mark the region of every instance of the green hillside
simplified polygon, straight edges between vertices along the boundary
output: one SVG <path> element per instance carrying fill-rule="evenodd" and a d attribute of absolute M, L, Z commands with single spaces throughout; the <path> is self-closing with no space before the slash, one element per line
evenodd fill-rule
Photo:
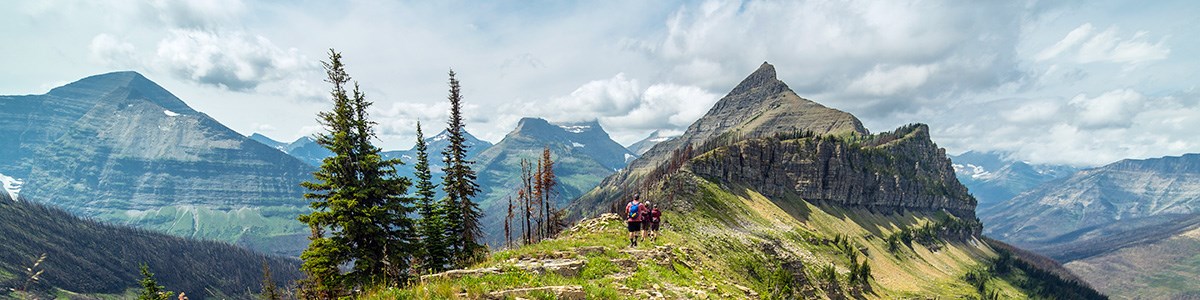
<path fill-rule="evenodd" d="M 1094 291 L 1047 276 L 1016 259 L 996 260 L 1003 256 L 985 242 L 968 234 L 972 225 L 943 213 L 875 213 L 863 210 L 814 205 L 801 199 L 770 199 L 744 186 L 727 186 L 701 178 L 685 171 L 668 176 L 648 198 L 674 202 L 664 216 L 664 230 L 661 240 L 629 249 L 623 221 L 613 213 L 582 221 L 556 239 L 493 253 L 488 260 L 471 268 L 427 277 L 414 287 L 376 291 L 366 299 L 516 298 L 604 299 L 652 296 L 707 299 L 748 298 L 788 299 L 797 298 L 926 298 L 930 296 L 957 299 L 984 298 L 985 294 L 1005 298 L 1089 298 Z M 866 284 L 850 283 L 852 265 L 868 264 L 870 277 Z M 903 242 L 890 248 L 888 238 L 901 232 L 917 232 L 910 245 Z M 922 235 L 922 228 L 933 228 L 930 235 Z"/>
<path fill-rule="evenodd" d="M 97 297 L 129 300 L 130 290 L 136 288 L 139 278 L 138 265 L 144 263 L 155 273 L 159 283 L 176 292 L 186 292 L 190 299 L 224 299 L 248 297 L 247 292 L 257 292 L 261 283 L 263 262 L 269 263 L 275 280 L 281 286 L 299 277 L 299 261 L 267 256 L 225 243 L 184 239 L 150 231 L 110 225 L 75 217 L 62 210 L 26 201 L 12 201 L 0 194 L 0 240 L 0 299 L 18 297 L 9 289 L 21 289 L 27 280 L 26 270 L 44 252 L 47 258 L 38 268 L 45 271 L 38 282 L 29 285 L 29 291 L 46 298 L 91 299 Z"/>

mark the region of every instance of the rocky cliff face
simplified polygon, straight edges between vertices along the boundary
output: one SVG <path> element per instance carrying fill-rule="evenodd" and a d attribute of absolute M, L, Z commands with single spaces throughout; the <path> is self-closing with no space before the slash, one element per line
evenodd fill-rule
<path fill-rule="evenodd" d="M 192 109 L 166 90 L 135 72 L 118 72 L 89 77 L 39 96 L 0 97 L 0 144 L 14 146 L 0 149 L 8 167 L 0 172 L 23 180 L 21 196 L 29 200 L 53 204 L 85 217 L 163 231 L 178 235 L 235 242 L 269 251 L 285 236 L 299 237 L 288 243 L 295 250 L 303 247 L 304 228 L 294 221 L 295 215 L 306 210 L 299 183 L 309 178 L 313 168 L 275 149 L 244 137 L 204 114 Z"/>
<path fill-rule="evenodd" d="M 848 113 L 826 107 L 810 100 L 799 97 L 783 82 L 777 79 L 774 66 L 764 62 L 760 67 L 741 82 L 728 94 L 717 102 L 708 113 L 694 123 L 679 137 L 665 141 L 653 147 L 639 159 L 631 163 L 630 168 L 639 168 L 652 167 L 667 159 L 673 150 L 682 148 L 689 144 L 695 146 L 727 133 L 745 136 L 765 136 L 780 132 L 803 131 L 812 131 L 819 134 L 840 134 L 849 133 L 866 134 L 867 130 L 856 117 Z"/>
<path fill-rule="evenodd" d="M 935 212 L 944 209 L 957 216 L 974 219 L 975 200 L 955 178 L 951 164 L 945 153 L 930 140 L 927 126 L 919 123 L 880 136 L 896 136 L 895 140 L 879 145 L 869 145 L 878 140 L 869 140 L 860 144 L 826 136 L 782 140 L 777 138 L 751 139 L 715 149 L 692 160 L 691 169 L 698 175 L 726 182 L 744 185 L 774 199 L 800 198 L 813 203 L 862 208 L 885 213 L 908 211 Z"/>
<path fill-rule="evenodd" d="M 623 171 L 607 178 L 598 187 L 574 202 L 568 208 L 577 217 L 586 217 L 609 211 L 614 203 L 645 187 L 644 182 L 656 180 L 656 169 L 672 159 L 677 151 L 706 147 L 716 141 L 732 141 L 736 143 L 706 149 L 690 166 L 698 174 L 722 181 L 738 183 L 772 196 L 798 196 L 811 201 L 891 211 L 902 210 L 936 211 L 944 209 L 958 216 L 973 219 L 976 202 L 954 176 L 954 171 L 944 151 L 931 142 L 926 125 L 907 126 L 891 133 L 871 135 L 853 115 L 799 97 L 777 78 L 774 67 L 765 63 L 722 99 L 703 117 L 691 125 L 683 135 L 657 144 Z M 779 136 L 793 136 L 785 141 L 779 141 Z"/>

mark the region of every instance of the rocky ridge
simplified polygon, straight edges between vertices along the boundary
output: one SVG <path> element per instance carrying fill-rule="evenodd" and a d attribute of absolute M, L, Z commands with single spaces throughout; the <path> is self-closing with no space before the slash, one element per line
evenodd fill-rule
<path fill-rule="evenodd" d="M 772 138 L 752 139 L 715 149 L 692 160 L 690 169 L 700 176 L 751 187 L 766 196 L 778 199 L 797 197 L 815 203 L 862 208 L 884 212 L 948 210 L 956 216 L 974 219 L 975 201 L 955 178 L 950 163 L 943 150 L 931 142 L 926 124 L 918 124 L 902 128 L 882 136 L 895 136 L 894 140 L 880 145 L 869 145 L 872 141 L 860 144 L 851 143 L 840 139 L 820 136 L 788 140 Z"/>

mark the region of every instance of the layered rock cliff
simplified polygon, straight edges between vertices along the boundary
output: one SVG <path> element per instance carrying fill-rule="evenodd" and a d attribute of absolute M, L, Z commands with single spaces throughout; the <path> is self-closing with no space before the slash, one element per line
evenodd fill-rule
<path fill-rule="evenodd" d="M 834 205 L 865 208 L 889 212 L 905 210 L 931 212 L 945 210 L 974 221 L 975 200 L 954 176 L 954 170 L 944 151 L 931 142 L 928 126 L 922 125 L 905 126 L 894 132 L 871 135 L 855 116 L 800 97 L 777 78 L 774 67 L 765 63 L 722 99 L 703 117 L 691 125 L 683 135 L 657 144 L 623 171 L 607 178 L 598 187 L 574 202 L 568 208 L 577 217 L 588 217 L 612 210 L 638 190 L 643 190 L 661 174 L 660 169 L 669 164 L 691 169 L 697 174 L 717 181 L 740 184 L 779 200 L 794 196 L 809 201 Z"/>
<path fill-rule="evenodd" d="M 691 160 L 691 170 L 699 175 L 720 181 L 744 185 L 774 199 L 797 197 L 814 203 L 863 208 L 878 212 L 929 211 L 947 210 L 957 216 L 974 219 L 975 201 L 954 176 L 952 167 L 943 150 L 937 147 L 930 139 L 927 125 L 917 123 L 858 143 L 828 136 L 818 136 L 793 139 L 766 138 L 750 139 L 712 150 Z M 880 142 L 893 138 L 890 142 Z"/>

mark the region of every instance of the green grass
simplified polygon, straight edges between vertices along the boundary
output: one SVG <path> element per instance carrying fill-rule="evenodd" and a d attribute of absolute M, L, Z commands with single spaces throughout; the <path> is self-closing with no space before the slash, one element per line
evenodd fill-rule
<path fill-rule="evenodd" d="M 885 236 L 907 228 L 916 228 L 935 221 L 937 214 L 880 214 L 848 209 L 816 206 L 799 199 L 768 199 L 750 189 L 726 187 L 693 176 L 683 178 L 696 187 L 696 195 L 691 195 L 692 210 L 664 212 L 664 231 L 655 245 L 640 244 L 637 250 L 649 250 L 656 246 L 669 245 L 674 258 L 671 263 L 662 265 L 649 261 L 637 261 L 636 269 L 628 270 L 618 265 L 616 261 L 634 258 L 622 250 L 629 247 L 624 223 L 619 219 L 602 223 L 593 230 L 568 230 L 559 238 L 492 253 L 488 259 L 473 268 L 504 267 L 513 259 L 543 257 L 588 246 L 604 246 L 606 251 L 581 257 L 586 263 L 579 276 L 537 275 L 512 269 L 499 275 L 421 282 L 403 289 L 393 288 L 381 289 L 368 293 L 364 299 L 451 299 L 480 297 L 488 293 L 521 287 L 577 285 L 592 299 L 629 298 L 631 290 L 654 290 L 669 298 L 702 298 L 721 299 L 744 296 L 741 286 L 754 291 L 760 298 L 835 297 L 890 298 L 905 297 L 922 298 L 933 294 L 943 298 L 979 298 L 976 288 L 961 278 L 967 271 L 984 266 L 997 254 L 983 243 L 948 242 L 936 253 L 918 244 L 899 253 L 888 252 Z M 855 291 L 849 287 L 848 272 L 851 263 L 847 252 L 854 252 L 858 262 L 868 262 L 873 269 L 868 289 Z M 997 278 L 987 282 L 989 288 L 1005 296 L 1019 297 L 1025 295 L 1006 279 Z M 819 267 L 833 264 L 838 283 L 836 290 L 817 284 Z M 801 270 L 787 270 L 781 266 L 790 261 L 804 265 Z M 847 241 L 848 248 L 833 243 L 834 239 Z M 806 286 L 795 282 L 810 282 Z"/>

